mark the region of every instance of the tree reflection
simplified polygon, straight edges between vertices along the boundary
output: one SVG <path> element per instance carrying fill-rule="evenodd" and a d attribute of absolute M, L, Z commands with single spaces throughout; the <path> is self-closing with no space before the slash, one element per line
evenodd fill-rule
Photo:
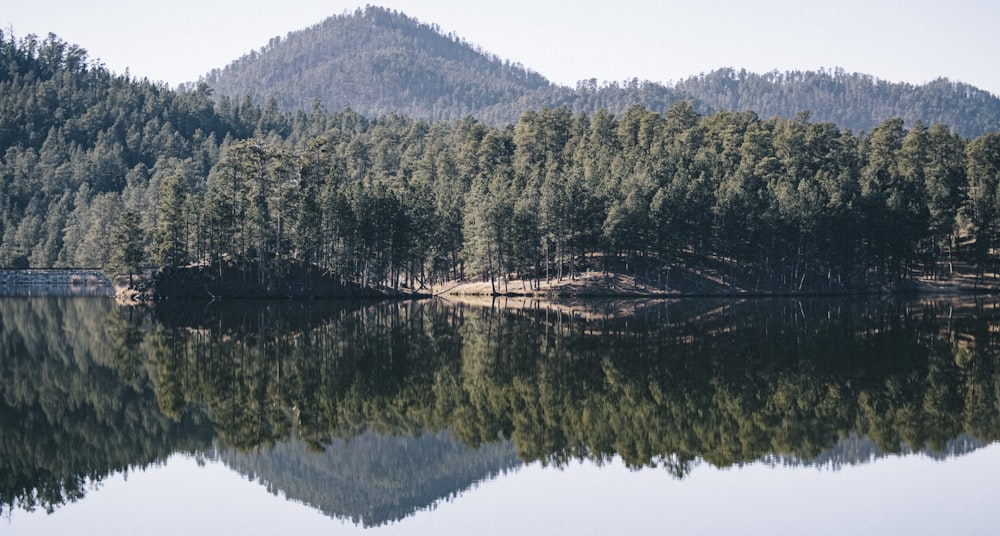
<path fill-rule="evenodd" d="M 184 404 L 206 410 L 225 444 L 246 449 L 298 435 L 318 449 L 332 437 L 350 438 L 367 429 L 387 434 L 410 434 L 446 429 L 471 447 L 502 438 L 513 439 L 522 460 L 558 464 L 580 457 L 604 461 L 619 456 L 633 467 L 665 465 L 682 475 L 696 458 L 720 466 L 748 463 L 773 454 L 809 459 L 852 434 L 870 437 L 883 452 L 897 452 L 907 447 L 943 450 L 948 441 L 967 431 L 988 442 L 997 437 L 996 310 L 982 303 L 930 302 L 917 303 L 765 300 L 741 303 L 704 301 L 645 304 L 627 316 L 538 308 L 516 310 L 408 302 L 291 313 L 276 305 L 212 309 L 194 325 L 161 327 L 150 336 L 182 341 L 170 352 L 150 354 L 160 378 L 179 378 Z"/>
<path fill-rule="evenodd" d="M 212 428 L 202 415 L 187 413 L 170 420 L 158 410 L 156 398 L 143 377 L 132 347 L 147 334 L 141 315 L 129 315 L 128 310 L 116 309 L 105 300 L 94 298 L 49 298 L 27 297 L 0 299 L 0 485 L 0 507 L 51 510 L 60 505 L 80 499 L 91 484 L 109 474 L 160 462 L 172 453 L 202 449 L 211 443 Z"/>
<path fill-rule="evenodd" d="M 1000 313 L 994 304 L 972 300 L 900 302 L 832 300 L 674 301 L 507 308 L 452 305 L 437 301 L 374 303 L 307 302 L 165 303 L 152 312 L 115 308 L 102 301 L 1 299 L 0 412 L 3 505 L 48 508 L 82 496 L 88 482 L 118 471 L 155 462 L 176 451 L 217 450 L 227 461 L 278 487 L 308 477 L 309 472 L 291 479 L 281 467 L 311 467 L 308 457 L 342 456 L 347 443 L 388 444 L 372 438 L 404 438 L 394 450 L 448 452 L 436 482 L 468 482 L 511 466 L 497 446 L 512 444 L 520 461 L 559 465 L 583 458 L 603 463 L 620 457 L 630 467 L 661 467 L 680 478 L 702 461 L 722 467 L 764 460 L 773 463 L 853 463 L 873 455 L 925 449 L 952 454 L 997 440 L 1000 427 L 1000 378 L 998 374 Z M 399 488 L 413 474 L 410 462 L 355 464 L 352 481 L 369 490 L 332 491 L 330 475 L 294 487 L 329 514 L 374 523 L 397 519 L 435 499 Z M 395 502 L 396 506 L 360 504 L 345 499 L 361 495 Z M 426 439 L 442 435 L 465 446 L 458 451 Z M 246 460 L 267 458 L 268 471 L 247 469 Z M 473 451 L 495 453 L 473 462 Z"/>

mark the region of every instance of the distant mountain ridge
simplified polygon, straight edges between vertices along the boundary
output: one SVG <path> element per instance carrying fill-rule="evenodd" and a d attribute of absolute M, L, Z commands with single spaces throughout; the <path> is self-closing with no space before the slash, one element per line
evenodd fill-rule
<path fill-rule="evenodd" d="M 674 89 L 704 103 L 712 109 L 753 110 L 763 117 L 780 116 L 792 118 L 802 110 L 812 111 L 812 120 L 830 121 L 847 128 L 869 131 L 882 122 L 893 117 L 899 117 L 911 125 L 920 119 L 925 125 L 940 123 L 950 126 L 957 134 L 969 137 L 1000 130 L 1000 99 L 991 93 L 967 84 L 940 78 L 922 85 L 887 82 L 866 74 L 848 73 L 841 69 L 810 71 L 773 72 L 762 74 L 750 73 L 744 70 L 721 69 L 705 75 L 689 78 L 676 84 Z"/>
<path fill-rule="evenodd" d="M 469 115 L 493 125 L 513 123 L 525 110 L 565 106 L 576 113 L 605 109 L 619 114 L 635 103 L 661 114 L 678 101 L 690 101 L 700 113 L 708 114 L 718 110 L 753 111 L 764 118 L 775 116 L 792 117 L 809 110 L 813 121 L 831 121 L 844 128 L 868 131 L 887 119 L 898 116 L 911 125 L 920 119 L 925 125 L 943 123 L 967 138 L 1000 129 L 1000 98 L 974 86 L 942 78 L 923 85 L 887 82 L 866 74 L 848 73 L 840 69 L 758 74 L 726 67 L 667 85 L 636 80 L 598 84 L 596 79 L 580 81 L 575 88 L 555 85 L 536 72 L 483 51 L 452 34 L 444 35 L 438 27 L 384 8 L 370 7 L 331 17 L 307 29 L 292 32 L 218 70 L 214 70 L 201 79 L 219 95 L 239 99 L 247 95 L 262 104 L 271 98 L 284 111 L 309 110 L 315 102 L 334 112 L 348 107 L 370 117 L 396 113 L 429 120 L 453 120 Z M 196 88 L 196 84 L 182 85 L 182 90 Z"/>

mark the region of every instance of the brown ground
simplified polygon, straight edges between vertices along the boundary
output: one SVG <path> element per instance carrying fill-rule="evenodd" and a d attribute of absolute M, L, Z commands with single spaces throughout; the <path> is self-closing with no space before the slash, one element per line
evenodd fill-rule
<path fill-rule="evenodd" d="M 566 277 L 561 280 L 542 281 L 536 288 L 532 282 L 519 280 L 497 281 L 495 295 L 526 300 L 561 300 L 580 298 L 675 298 L 693 296 L 726 296 L 739 297 L 781 295 L 789 294 L 757 291 L 719 285 L 703 285 L 665 291 L 642 283 L 629 276 L 619 275 L 604 276 L 601 272 L 587 272 L 572 278 Z M 975 294 L 992 294 L 1000 292 L 1000 282 L 995 278 L 987 278 L 986 282 L 977 282 L 974 276 L 957 275 L 947 280 L 918 279 L 911 285 L 897 292 L 933 296 L 949 296 Z M 435 286 L 431 291 L 435 296 L 448 297 L 461 297 L 464 302 L 473 297 L 478 297 L 482 301 L 490 301 L 494 295 L 494 289 L 489 281 L 450 282 Z"/>
<path fill-rule="evenodd" d="M 619 297 L 623 296 L 642 297 L 675 297 L 681 294 L 677 292 L 667 292 L 650 288 L 637 282 L 631 277 L 619 275 L 604 276 L 601 272 L 586 272 L 573 278 L 565 277 L 561 280 L 555 279 L 548 281 L 542 280 L 536 288 L 533 281 L 517 280 L 505 281 L 497 280 L 496 285 L 496 294 L 511 297 L 543 297 L 547 298 L 558 297 Z M 491 282 L 473 281 L 445 283 L 434 288 L 435 295 L 490 296 L 494 293 Z"/>

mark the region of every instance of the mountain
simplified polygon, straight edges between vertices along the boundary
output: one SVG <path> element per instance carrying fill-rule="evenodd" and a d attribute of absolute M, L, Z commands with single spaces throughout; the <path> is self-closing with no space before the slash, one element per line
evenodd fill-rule
<path fill-rule="evenodd" d="M 755 111 L 763 118 L 778 116 L 791 118 L 808 109 L 813 121 L 831 121 L 846 129 L 869 131 L 886 120 L 898 116 L 911 125 L 919 119 L 926 125 L 943 123 L 967 138 L 1000 129 L 1000 98 L 967 84 L 941 79 L 922 85 L 886 82 L 870 75 L 833 70 L 756 73 L 724 68 L 667 85 L 636 80 L 598 84 L 596 79 L 582 81 L 574 88 L 556 85 L 520 64 L 502 60 L 452 34 L 443 35 L 438 27 L 383 8 L 372 7 L 329 18 L 314 26 L 271 40 L 266 46 L 206 75 L 202 80 L 219 95 L 241 100 L 247 94 L 260 105 L 272 98 L 283 111 L 308 110 L 317 102 L 333 112 L 348 107 L 370 117 L 398 113 L 422 119 L 449 120 L 469 115 L 494 125 L 515 123 L 525 110 L 564 106 L 576 113 L 606 109 L 618 115 L 635 103 L 661 114 L 679 101 L 690 101 L 702 115 L 720 110 Z"/>
<path fill-rule="evenodd" d="M 518 63 L 511 63 L 481 50 L 454 34 L 443 35 L 437 26 L 426 24 L 395 11 L 370 6 L 352 13 L 331 17 L 307 29 L 289 33 L 285 38 L 273 38 L 267 45 L 240 58 L 224 68 L 213 70 L 199 81 L 212 89 L 217 96 L 239 99 L 249 96 L 260 105 L 271 100 L 283 111 L 309 110 L 316 102 L 332 112 L 348 107 L 369 117 L 396 113 L 427 120 L 454 120 L 470 115 L 493 125 L 514 123 L 525 110 L 565 105 L 576 111 L 592 111 L 603 108 L 622 113 L 630 104 L 639 103 L 655 110 L 663 110 L 686 97 L 659 85 L 634 82 L 597 87 L 596 82 L 581 84 L 575 89 L 556 85 Z M 193 90 L 198 84 L 181 85 L 181 91 Z"/>
<path fill-rule="evenodd" d="M 349 106 L 370 115 L 397 113 L 431 119 L 455 119 L 499 104 L 512 102 L 533 91 L 553 87 L 546 79 L 518 64 L 512 64 L 485 53 L 453 35 L 442 35 L 437 27 L 426 25 L 399 13 L 372 7 L 351 14 L 333 17 L 307 29 L 290 33 L 283 39 L 275 38 L 258 52 L 254 51 L 221 70 L 210 72 L 204 79 L 219 95 L 250 95 L 260 101 L 273 96 L 284 110 L 308 109 L 316 99 L 331 111 Z"/>

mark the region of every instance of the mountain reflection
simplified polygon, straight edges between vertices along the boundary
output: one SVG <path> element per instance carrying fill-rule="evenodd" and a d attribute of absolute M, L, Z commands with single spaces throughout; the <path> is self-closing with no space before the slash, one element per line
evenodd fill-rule
<path fill-rule="evenodd" d="M 473 450 L 453 440 L 447 432 L 409 436 L 385 436 L 364 432 L 349 440 L 333 439 L 323 452 L 317 452 L 302 441 L 295 439 L 251 452 L 243 452 L 231 449 L 218 453 L 218 457 L 230 468 L 263 484 L 271 492 L 308 505 L 331 517 L 343 518 L 369 527 L 403 519 L 420 509 L 431 508 L 442 499 L 450 499 L 481 481 L 491 479 L 520 465 L 510 441 L 498 441 Z"/>
<path fill-rule="evenodd" d="M 366 304 L 330 302 L 163 303 L 154 311 L 114 307 L 108 300 L 89 298 L 0 298 L 0 506 L 50 509 L 83 496 L 88 483 L 117 472 L 156 463 L 176 452 L 205 453 L 276 491 L 337 517 L 369 525 L 395 521 L 525 462 L 560 465 L 579 458 L 603 462 L 619 457 L 630 467 L 662 467 L 681 478 L 702 461 L 721 467 L 757 462 L 838 467 L 916 451 L 939 457 L 961 454 L 997 440 L 1000 430 L 1000 315 L 995 304 L 972 300 L 912 301 L 790 300 L 634 302 L 561 306 L 480 307 L 431 301 Z"/>

